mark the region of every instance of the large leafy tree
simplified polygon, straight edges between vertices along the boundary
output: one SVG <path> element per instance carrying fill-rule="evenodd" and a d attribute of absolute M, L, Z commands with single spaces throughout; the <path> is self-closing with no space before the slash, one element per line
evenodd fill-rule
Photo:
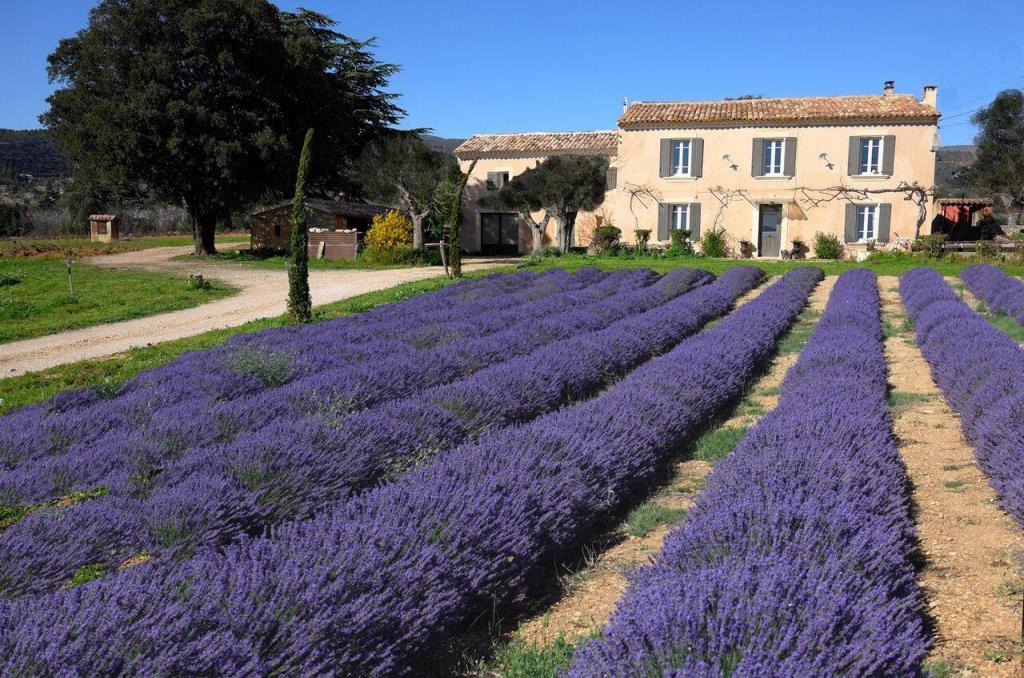
<path fill-rule="evenodd" d="M 971 119 L 982 129 L 976 138 L 976 158 L 969 170 L 966 177 L 970 183 L 991 196 L 1002 200 L 1006 208 L 1017 212 L 1018 224 L 1024 209 L 1024 93 L 1020 90 L 1005 90 L 997 95 L 990 105 L 979 110 Z"/>
<path fill-rule="evenodd" d="M 414 132 L 395 132 L 367 146 L 359 163 L 358 175 L 363 192 L 372 199 L 395 206 L 411 218 L 413 225 L 413 247 L 421 251 L 424 246 L 424 226 L 436 208 L 435 193 L 455 163 L 454 157 L 431 149 Z"/>
<path fill-rule="evenodd" d="M 60 86 L 48 100 L 51 107 L 41 118 L 77 171 L 99 186 L 143 184 L 161 199 L 185 205 L 191 215 L 196 254 L 213 253 L 216 222 L 256 201 L 285 196 L 307 128 L 316 127 L 320 160 L 307 185 L 311 191 L 347 188 L 352 162 L 366 144 L 382 135 L 402 114 L 384 88 L 397 67 L 374 60 L 370 42 L 358 41 L 336 32 L 331 18 L 306 10 L 285 14 L 265 0 L 104 0 L 91 11 L 88 26 L 60 44 L 49 58 L 48 76 Z"/>
<path fill-rule="evenodd" d="M 558 247 L 565 253 L 572 244 L 577 212 L 594 210 L 602 204 L 606 190 L 606 179 L 609 163 L 605 156 L 557 155 L 548 158 L 536 166 L 514 177 L 502 188 L 497 197 L 498 202 L 515 211 L 531 226 L 535 251 L 543 245 L 543 233 L 550 220 L 554 220 L 557 226 Z M 533 212 L 544 211 L 542 221 L 533 219 Z"/>

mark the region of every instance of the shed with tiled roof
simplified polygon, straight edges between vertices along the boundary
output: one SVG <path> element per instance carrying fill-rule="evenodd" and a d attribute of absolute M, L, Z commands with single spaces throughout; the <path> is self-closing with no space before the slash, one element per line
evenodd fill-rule
<path fill-rule="evenodd" d="M 579 131 L 575 132 L 542 132 L 499 134 L 482 134 L 472 136 L 455 149 L 454 154 L 461 159 L 468 159 L 484 157 L 506 157 L 527 156 L 534 157 L 558 154 L 615 154 L 618 143 L 618 133 L 614 131 Z"/>

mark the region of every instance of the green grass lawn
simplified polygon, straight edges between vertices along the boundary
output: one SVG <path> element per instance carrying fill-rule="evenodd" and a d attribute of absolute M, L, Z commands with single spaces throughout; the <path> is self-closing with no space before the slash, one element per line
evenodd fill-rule
<path fill-rule="evenodd" d="M 73 250 L 80 256 L 84 256 L 131 251 L 156 247 L 179 246 L 187 246 L 192 244 L 192 235 L 168 235 L 166 236 L 151 236 L 127 237 L 110 242 L 94 242 L 86 238 L 22 238 L 0 239 L 0 257 L 14 252 L 24 256 L 49 255 L 57 255 L 68 250 Z M 216 244 L 226 246 L 238 243 L 248 243 L 249 235 L 242 233 L 226 233 L 216 235 Z"/>
<path fill-rule="evenodd" d="M 810 265 L 823 269 L 826 275 L 838 275 L 851 269 L 868 268 L 883 276 L 898 275 L 912 268 L 923 266 L 934 268 L 944 275 L 958 276 L 963 269 L 977 261 L 948 257 L 938 260 L 906 255 L 883 255 L 872 261 L 857 262 L 846 260 L 780 260 L 758 259 L 714 259 L 698 257 L 597 257 L 573 254 L 523 261 L 532 269 L 562 268 L 572 270 L 590 266 L 605 270 L 613 270 L 625 268 L 646 267 L 661 272 L 683 267 L 701 268 L 719 274 L 730 268 L 741 265 L 757 266 L 770 275 L 780 275 L 796 267 Z M 999 267 L 1009 275 L 1024 275 L 1024 263 L 988 262 Z"/>
<path fill-rule="evenodd" d="M 184 277 L 174 274 L 104 269 L 77 261 L 72 264 L 73 296 L 69 289 L 65 261 L 55 257 L 0 257 L 0 342 L 38 336 L 91 325 L 128 319 L 195 306 L 236 293 L 237 289 L 222 283 L 212 282 L 210 289 L 190 289 Z"/>
<path fill-rule="evenodd" d="M 248 333 L 289 324 L 284 316 L 254 321 L 238 327 L 211 331 L 194 336 L 133 349 L 115 356 L 81 361 L 0 380 L 0 414 L 16 407 L 44 400 L 63 390 L 97 385 L 118 386 L 142 370 L 161 365 L 188 351 L 210 348 L 239 333 Z M 315 319 L 319 321 L 367 311 L 379 305 L 403 300 L 421 293 L 439 289 L 451 283 L 446 277 L 435 277 L 361 295 L 314 309 Z M 472 273 L 468 277 L 474 277 L 494 271 Z M 10 288 L 0 288 L 1 293 Z"/>
<path fill-rule="evenodd" d="M 260 256 L 255 256 L 247 249 L 238 249 L 226 246 L 210 259 L 217 261 L 234 264 L 251 266 L 264 269 L 285 270 L 288 259 L 286 255 Z M 354 260 L 336 260 L 309 258 L 309 266 L 310 270 L 381 270 L 402 268 L 429 265 L 418 263 L 384 264 L 370 263 L 360 257 Z M 190 254 L 184 254 L 173 258 L 178 261 L 193 261 L 194 257 Z M 438 263 L 437 268 L 441 271 L 441 267 Z"/>

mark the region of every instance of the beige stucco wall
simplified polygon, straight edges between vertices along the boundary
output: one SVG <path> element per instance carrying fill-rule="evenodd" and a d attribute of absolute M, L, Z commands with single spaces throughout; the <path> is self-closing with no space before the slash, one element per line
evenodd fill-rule
<path fill-rule="evenodd" d="M 814 126 L 701 128 L 622 131 L 618 156 L 613 164 L 618 167 L 618 187 L 607 194 L 604 208 L 613 214 L 627 241 L 636 227 L 652 229 L 652 240 L 657 234 L 657 205 L 650 204 L 646 209 L 635 201 L 631 212 L 626 182 L 652 187 L 664 202 L 700 202 L 702 207 L 701 232 L 717 225 L 724 228 L 734 244 L 744 239 L 756 243 L 758 206 L 764 203 L 783 203 L 782 249 L 790 249 L 792 240 L 800 238 L 809 245 L 816 231 L 827 232 L 844 237 L 845 200 L 813 204 L 826 195 L 816 191 L 810 196 L 800 189 L 822 189 L 840 185 L 873 189 L 897 186 L 901 180 L 931 187 L 934 183 L 935 156 L 931 149 L 936 129 L 933 124 L 912 125 L 824 125 Z M 896 136 L 893 177 L 848 177 L 849 136 Z M 671 138 L 703 138 L 704 144 L 702 176 L 696 179 L 659 177 L 660 140 Z M 797 139 L 795 174 L 792 178 L 754 177 L 751 170 L 753 139 L 795 137 Z M 884 194 L 865 201 L 892 204 L 891 238 L 901 235 L 913 239 L 919 208 L 900 194 Z M 931 210 L 922 229 L 922 234 L 929 233 Z"/>
<path fill-rule="evenodd" d="M 460 239 L 463 249 L 472 252 L 480 252 L 480 213 L 500 210 L 479 207 L 480 198 L 497 192 L 487 190 L 486 181 L 489 172 L 509 172 L 510 178 L 522 173 L 540 163 L 545 158 L 540 156 L 480 157 L 466 187 L 463 200 L 463 211 L 460 229 Z M 519 223 L 519 251 L 524 254 L 532 250 L 533 237 L 530 227 L 524 223 Z M 555 245 L 557 238 L 556 225 L 552 219 L 545 230 L 545 245 Z M 580 236 L 580 227 L 593 220 L 592 216 L 584 214 L 577 221 L 577 242 L 585 244 L 589 241 Z M 459 159 L 460 169 L 464 172 L 469 170 L 472 161 Z M 544 211 L 533 213 L 533 218 L 540 222 L 544 216 Z"/>
<path fill-rule="evenodd" d="M 577 244 L 587 244 L 596 216 L 621 228 L 625 240 L 632 243 L 634 229 L 650 229 L 656 243 L 658 210 L 653 200 L 645 207 L 637 200 L 630 209 L 629 185 L 650 187 L 663 203 L 702 203 L 701 232 L 717 225 L 723 227 L 736 250 L 741 239 L 757 243 L 758 205 L 765 203 L 784 204 L 780 248 L 791 249 L 793 239 L 802 239 L 808 246 L 818 231 L 844 236 L 845 200 L 835 200 L 818 205 L 802 189 L 821 189 L 841 185 L 862 188 L 894 188 L 902 181 L 928 187 L 934 186 L 935 153 L 931 150 L 936 131 L 935 124 L 923 124 L 778 126 L 774 127 L 747 126 L 621 130 L 618 153 L 610 159 L 617 172 L 617 183 L 595 215 L 581 214 L 577 226 Z M 461 234 L 464 249 L 479 252 L 480 238 L 479 197 L 485 194 L 487 172 L 508 171 L 512 177 L 543 160 L 539 157 L 480 158 L 467 185 Z M 849 136 L 883 136 L 896 136 L 893 177 L 851 177 L 847 175 Z M 794 178 L 754 178 L 751 171 L 753 138 L 795 137 L 798 144 Z M 703 172 L 699 179 L 659 178 L 660 140 L 671 138 L 700 138 L 704 139 Z M 890 239 L 900 235 L 913 239 L 919 207 L 895 192 L 871 198 L 868 202 L 892 204 Z M 532 242 L 528 226 L 520 224 L 520 252 L 529 252 Z M 920 234 L 928 234 L 934 210 L 931 205 Z M 547 240 L 554 242 L 554 223 L 548 227 Z M 466 172 L 471 162 L 460 159 L 460 167 Z M 724 206 L 717 196 L 731 195 Z M 825 197 L 815 191 L 813 198 Z"/>

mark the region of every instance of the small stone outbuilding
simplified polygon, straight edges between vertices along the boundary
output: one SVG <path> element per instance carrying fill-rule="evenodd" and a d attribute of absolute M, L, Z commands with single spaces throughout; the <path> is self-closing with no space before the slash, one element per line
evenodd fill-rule
<path fill-rule="evenodd" d="M 106 242 L 119 239 L 119 221 L 116 215 L 95 214 L 89 216 L 90 226 L 90 240 Z"/>
<path fill-rule="evenodd" d="M 309 230 L 310 256 L 322 256 L 326 258 L 355 258 L 357 239 L 369 229 L 374 216 L 383 214 L 392 208 L 377 204 L 333 201 L 320 199 L 307 199 L 307 226 Z M 250 219 L 251 247 L 252 251 L 283 251 L 289 249 L 292 202 L 287 201 L 261 209 L 253 213 Z"/>

